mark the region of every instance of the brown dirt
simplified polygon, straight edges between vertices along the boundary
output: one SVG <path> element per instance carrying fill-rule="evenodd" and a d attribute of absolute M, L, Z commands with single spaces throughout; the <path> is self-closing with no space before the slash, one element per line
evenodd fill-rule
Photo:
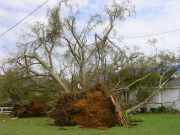
<path fill-rule="evenodd" d="M 91 92 L 87 94 L 87 99 L 82 99 L 74 103 L 74 107 L 80 110 L 78 114 L 74 116 L 74 121 L 79 125 L 83 127 L 88 127 L 92 128 L 101 127 L 110 127 L 114 126 L 116 122 L 114 113 L 115 114 L 113 106 L 109 98 L 110 97 L 106 97 L 104 92 L 102 91 L 91 91 Z"/>
<path fill-rule="evenodd" d="M 78 111 L 75 107 L 74 109 L 73 103 L 79 99 L 82 98 L 83 95 L 82 94 L 80 95 L 67 94 L 63 96 L 59 98 L 59 99 L 56 105 L 53 110 L 49 113 L 49 116 L 54 119 L 56 125 L 63 126 L 67 126 L 76 125 L 75 120 L 74 122 L 73 117 L 77 112 Z"/>
<path fill-rule="evenodd" d="M 81 127 L 94 128 L 110 127 L 114 126 L 117 122 L 116 120 L 116 116 L 117 116 L 113 105 L 110 99 L 106 94 L 103 87 L 101 85 L 97 85 L 95 88 L 89 91 L 84 94 L 80 94 L 80 96 L 66 95 L 63 98 L 61 97 L 55 108 L 50 114 L 50 116 L 54 119 L 56 124 L 60 126 L 76 125 L 80 125 Z"/>

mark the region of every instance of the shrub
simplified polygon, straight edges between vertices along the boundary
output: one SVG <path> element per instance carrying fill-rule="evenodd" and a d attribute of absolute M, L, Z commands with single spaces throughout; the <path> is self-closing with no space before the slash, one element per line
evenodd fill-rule
<path fill-rule="evenodd" d="M 141 114 L 142 113 L 146 113 L 147 111 L 147 109 L 148 108 L 144 107 L 140 109 Z"/>
<path fill-rule="evenodd" d="M 159 106 L 161 107 L 156 108 L 152 108 L 149 110 L 153 113 L 175 113 L 179 112 L 179 111 L 171 107 Z"/>
<path fill-rule="evenodd" d="M 37 100 L 33 100 L 30 104 L 19 105 L 15 105 L 14 109 L 13 110 L 12 115 L 16 117 L 36 117 L 45 116 L 48 109 L 47 105 L 43 102 Z"/>

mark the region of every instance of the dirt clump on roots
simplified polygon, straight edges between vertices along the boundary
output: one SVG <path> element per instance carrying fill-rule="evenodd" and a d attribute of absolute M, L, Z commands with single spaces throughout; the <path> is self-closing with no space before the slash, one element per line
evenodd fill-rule
<path fill-rule="evenodd" d="M 53 110 L 49 113 L 49 116 L 54 119 L 55 124 L 59 126 L 71 126 L 76 125 L 75 120 L 74 122 L 74 117 L 78 112 L 78 110 L 73 106 L 75 101 L 76 101 L 82 98 L 83 96 L 84 98 L 84 94 L 80 93 L 82 94 L 77 95 L 69 93 L 69 94 L 64 95 L 60 97 L 59 97 L 58 101 L 55 106 Z"/>
<path fill-rule="evenodd" d="M 101 85 L 97 85 L 94 89 L 88 91 L 88 92 L 81 94 L 77 96 L 71 95 L 66 95 L 62 98 L 60 98 L 54 109 L 50 114 L 51 117 L 55 120 L 55 124 L 61 126 L 78 125 L 82 127 L 89 128 L 108 128 L 113 126 L 118 123 L 117 122 L 117 115 L 115 111 L 115 109 L 112 102 L 110 98 L 106 93 L 104 89 Z"/>
<path fill-rule="evenodd" d="M 88 93 L 87 99 L 82 99 L 76 102 L 75 102 L 74 106 L 80 110 L 78 114 L 75 115 L 74 120 L 77 124 L 82 126 L 85 127 L 90 127 L 94 128 L 99 127 L 110 127 L 114 126 L 116 122 L 115 117 L 114 107 L 113 106 L 109 98 L 104 95 L 106 94 L 101 91 L 95 91 L 93 92 Z"/>

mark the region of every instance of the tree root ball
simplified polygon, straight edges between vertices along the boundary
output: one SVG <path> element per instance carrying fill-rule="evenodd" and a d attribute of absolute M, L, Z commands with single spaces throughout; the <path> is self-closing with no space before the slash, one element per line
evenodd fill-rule
<path fill-rule="evenodd" d="M 115 109 L 109 97 L 105 93 L 103 88 L 97 85 L 94 89 L 80 95 L 76 96 L 68 94 L 60 98 L 54 109 L 50 114 L 51 117 L 55 120 L 55 124 L 61 126 L 78 125 L 82 127 L 92 128 L 96 128 L 111 127 L 117 124 L 116 118 L 116 114 Z"/>

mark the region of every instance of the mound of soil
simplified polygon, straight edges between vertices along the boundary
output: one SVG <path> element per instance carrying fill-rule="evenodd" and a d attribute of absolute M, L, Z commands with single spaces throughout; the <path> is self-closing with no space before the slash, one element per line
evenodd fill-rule
<path fill-rule="evenodd" d="M 74 103 L 74 107 L 78 109 L 80 111 L 74 116 L 74 120 L 76 124 L 85 127 L 95 128 L 98 127 L 111 127 L 115 125 L 116 123 L 116 118 L 114 108 L 110 100 L 110 98 L 106 97 L 103 91 L 93 91 L 89 93 L 88 93 L 86 99 L 82 99 Z"/>
<path fill-rule="evenodd" d="M 99 85 L 98 84 L 95 88 L 85 93 L 79 95 L 74 96 L 66 95 L 63 98 L 61 97 L 58 102 L 54 109 L 50 114 L 51 117 L 55 120 L 55 124 L 59 125 L 60 126 L 79 125 L 82 127 L 92 128 L 111 127 L 118 123 L 117 120 L 117 113 L 112 102 L 110 97 L 105 93 L 104 88 Z"/>
<path fill-rule="evenodd" d="M 67 94 L 59 98 L 58 102 L 57 102 L 55 107 L 54 108 L 49 114 L 50 117 L 54 119 L 56 125 L 61 126 L 69 126 L 76 125 L 76 124 L 73 118 L 74 118 L 74 115 L 78 113 L 78 110 L 73 106 L 75 101 L 79 100 L 80 99 L 84 96 L 83 94 L 77 95 L 69 94 Z"/>

